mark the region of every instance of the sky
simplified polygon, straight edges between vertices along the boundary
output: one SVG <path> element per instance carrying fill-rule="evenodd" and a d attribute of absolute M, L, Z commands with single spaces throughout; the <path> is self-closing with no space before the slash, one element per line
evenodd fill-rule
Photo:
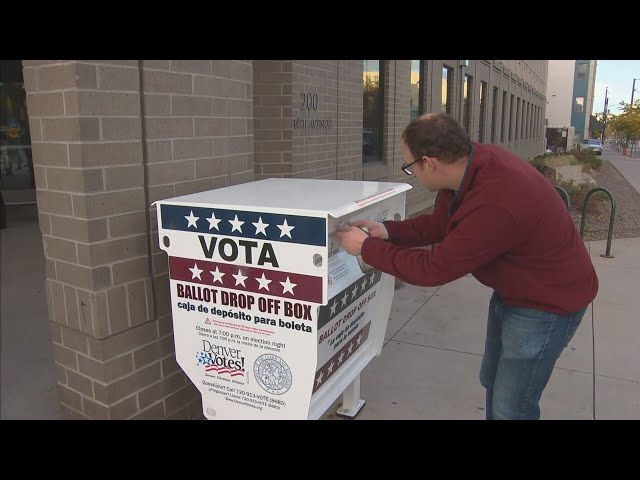
<path fill-rule="evenodd" d="M 613 114 L 622 113 L 618 109 L 620 101 L 630 102 L 633 83 L 633 79 L 636 77 L 634 101 L 640 98 L 640 60 L 597 60 L 595 89 L 593 111 L 597 113 L 602 112 L 604 108 L 605 90 L 608 86 L 608 108 Z"/>

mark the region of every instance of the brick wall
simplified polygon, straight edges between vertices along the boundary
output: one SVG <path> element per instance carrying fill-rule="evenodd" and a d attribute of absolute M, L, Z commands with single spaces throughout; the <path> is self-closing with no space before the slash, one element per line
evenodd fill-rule
<path fill-rule="evenodd" d="M 291 99 L 294 124 L 292 132 L 292 174 L 297 178 L 337 178 L 338 123 L 337 119 L 338 97 L 337 83 L 338 61 L 297 60 L 292 62 L 292 94 Z"/>
<path fill-rule="evenodd" d="M 291 61 L 279 61 L 255 60 L 253 66 L 254 93 L 253 102 L 253 113 L 255 125 L 254 137 L 255 173 L 255 180 L 273 177 L 292 177 L 292 66 Z"/>
<path fill-rule="evenodd" d="M 362 145 L 362 61 L 302 60 L 278 61 L 256 60 L 254 66 L 255 164 L 256 179 L 276 177 L 362 179 L 361 149 Z"/>
<path fill-rule="evenodd" d="M 363 121 L 362 117 L 363 107 L 362 82 L 363 60 L 338 60 L 337 65 L 338 91 L 337 104 L 337 117 L 338 121 L 337 130 L 338 139 L 337 162 L 337 174 L 336 179 L 343 180 L 362 180 L 362 137 Z"/>

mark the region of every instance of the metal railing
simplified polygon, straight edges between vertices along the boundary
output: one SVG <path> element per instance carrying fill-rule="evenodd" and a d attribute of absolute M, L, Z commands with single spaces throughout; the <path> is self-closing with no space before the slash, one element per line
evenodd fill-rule
<path fill-rule="evenodd" d="M 564 188 L 557 186 L 556 185 L 556 189 L 562 198 L 569 211 L 571 210 L 571 201 L 568 193 Z"/>
<path fill-rule="evenodd" d="M 601 254 L 602 257 L 607 258 L 614 258 L 614 256 L 610 255 L 611 246 L 616 210 L 616 202 L 614 196 L 608 189 L 601 187 L 596 187 L 589 191 L 587 194 L 583 205 L 580 232 L 581 237 L 583 237 L 586 224 L 586 216 L 588 204 L 591 196 L 597 192 L 603 192 L 607 194 L 611 202 L 611 208 L 609 225 L 606 252 L 605 254 Z"/>

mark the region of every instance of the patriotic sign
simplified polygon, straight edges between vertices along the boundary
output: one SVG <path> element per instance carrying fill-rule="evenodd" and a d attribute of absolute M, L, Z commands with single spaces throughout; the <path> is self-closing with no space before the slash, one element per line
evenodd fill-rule
<path fill-rule="evenodd" d="M 318 361 L 313 390 L 315 392 L 333 376 L 360 347 L 364 346 L 369 336 L 371 318 L 367 314 L 369 304 L 375 299 L 382 276 L 381 271 L 372 271 L 347 286 L 330 299 L 327 305 L 320 308 L 318 319 Z"/>
<path fill-rule="evenodd" d="M 327 296 L 326 267 L 327 218 L 189 205 L 162 203 L 157 207 L 160 243 L 169 254 L 168 258 L 177 360 L 202 391 L 206 415 L 213 418 L 305 418 L 309 402 L 292 399 L 311 398 L 313 379 L 308 372 L 314 370 L 316 358 L 308 355 L 316 342 L 318 309 Z"/>

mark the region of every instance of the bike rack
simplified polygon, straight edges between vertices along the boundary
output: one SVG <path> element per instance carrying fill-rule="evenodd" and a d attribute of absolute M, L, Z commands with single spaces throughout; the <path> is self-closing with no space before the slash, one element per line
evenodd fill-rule
<path fill-rule="evenodd" d="M 606 250 L 606 254 L 601 254 L 601 257 L 608 258 L 615 258 L 610 253 L 616 210 L 616 201 L 612 194 L 608 189 L 601 187 L 596 187 L 589 191 L 586 196 L 583 207 L 580 231 L 580 236 L 583 237 L 586 224 L 586 213 L 590 197 L 595 193 L 600 191 L 605 193 L 608 195 L 611 202 L 611 209 Z"/>

